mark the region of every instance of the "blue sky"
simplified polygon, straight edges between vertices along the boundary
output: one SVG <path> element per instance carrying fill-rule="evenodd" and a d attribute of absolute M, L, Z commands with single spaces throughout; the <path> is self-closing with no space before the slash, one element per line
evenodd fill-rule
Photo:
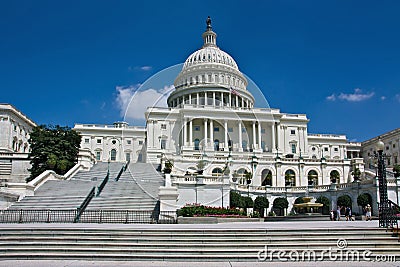
<path fill-rule="evenodd" d="M 151 76 L 167 67 L 184 62 L 185 58 L 202 45 L 201 35 L 205 29 L 205 18 L 211 16 L 219 47 L 234 57 L 241 71 L 250 77 L 263 92 L 271 107 L 290 113 L 305 113 L 310 120 L 308 132 L 346 134 L 349 140 L 362 141 L 400 126 L 399 112 L 400 108 L 400 26 L 400 1 L 175 1 L 0 1 L 0 8 L 0 102 L 12 104 L 39 124 L 58 124 L 72 126 L 76 123 L 97 123 L 108 124 L 122 119 L 123 96 L 128 96 Z M 165 81 L 165 89 L 173 81 Z"/>

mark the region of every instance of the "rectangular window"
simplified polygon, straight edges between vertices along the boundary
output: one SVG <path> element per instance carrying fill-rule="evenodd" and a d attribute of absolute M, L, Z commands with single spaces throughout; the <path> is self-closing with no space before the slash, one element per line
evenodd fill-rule
<path fill-rule="evenodd" d="M 143 141 L 141 140 L 139 140 L 139 145 L 142 145 L 143 143 Z"/>
<path fill-rule="evenodd" d="M 96 151 L 96 160 L 100 160 L 101 158 L 101 152 L 100 151 Z"/>
<path fill-rule="evenodd" d="M 292 153 L 296 153 L 296 144 L 291 144 Z"/>
<path fill-rule="evenodd" d="M 291 130 L 291 135 L 295 135 L 295 130 Z"/>
<path fill-rule="evenodd" d="M 126 161 L 130 161 L 130 158 L 131 154 L 130 153 L 126 153 L 125 157 L 126 155 Z"/>
<path fill-rule="evenodd" d="M 214 127 L 214 132 L 219 132 L 219 127 Z"/>
<path fill-rule="evenodd" d="M 334 151 L 337 152 L 338 152 L 338 148 L 334 148 Z"/>
<path fill-rule="evenodd" d="M 327 146 L 326 148 L 325 146 L 324 151 L 327 152 L 328 150 Z"/>
<path fill-rule="evenodd" d="M 167 140 L 163 139 L 161 141 L 161 149 L 166 149 L 166 141 Z"/>
<path fill-rule="evenodd" d="M 166 124 L 161 124 L 161 129 L 164 130 L 166 129 Z"/>
<path fill-rule="evenodd" d="M 233 128 L 229 127 L 228 128 L 228 132 L 233 132 Z"/>
<path fill-rule="evenodd" d="M 261 128 L 261 133 L 264 134 L 266 133 L 266 129 L 265 128 Z"/>
<path fill-rule="evenodd" d="M 242 133 L 245 133 L 246 132 L 246 128 L 244 126 L 242 129 Z"/>
<path fill-rule="evenodd" d="M 101 144 L 101 139 L 97 139 L 97 144 Z"/>
<path fill-rule="evenodd" d="M 85 138 L 85 142 L 86 144 L 89 143 L 89 138 Z"/>
<path fill-rule="evenodd" d="M 194 126 L 194 131 L 200 131 L 200 126 Z"/>
<path fill-rule="evenodd" d="M 127 144 L 130 145 L 131 144 L 131 140 L 127 140 Z"/>

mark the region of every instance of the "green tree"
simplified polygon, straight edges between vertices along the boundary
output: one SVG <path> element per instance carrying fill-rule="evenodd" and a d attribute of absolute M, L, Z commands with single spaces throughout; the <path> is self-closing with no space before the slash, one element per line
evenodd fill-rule
<path fill-rule="evenodd" d="M 397 164 L 393 166 L 393 169 L 394 175 L 396 178 L 400 177 L 400 165 Z"/>
<path fill-rule="evenodd" d="M 364 194 L 360 194 L 357 198 L 357 202 L 358 206 L 364 207 L 368 204 L 372 205 L 372 199 L 370 195 L 366 193 L 362 193 Z"/>
<path fill-rule="evenodd" d="M 32 166 L 29 170 L 31 174 L 27 179 L 28 182 L 32 180 L 46 170 L 52 170 L 59 174 L 64 174 L 77 163 L 79 150 L 81 141 L 81 137 L 80 134 L 68 127 L 40 125 L 34 128 L 30 136 L 29 142 L 31 149 L 29 156 Z"/>
<path fill-rule="evenodd" d="M 300 204 L 304 203 L 303 197 L 299 197 L 295 199 L 294 204 Z"/>
<path fill-rule="evenodd" d="M 249 196 L 244 196 L 246 197 L 242 197 L 241 208 L 252 208 L 254 206 L 254 202 L 252 198 Z"/>
<path fill-rule="evenodd" d="M 239 193 L 232 191 L 230 191 L 230 207 L 232 208 L 236 208 L 244 206 L 242 203 L 243 202 L 242 197 Z"/>
<path fill-rule="evenodd" d="M 269 202 L 267 198 L 262 196 L 257 196 L 255 200 L 254 201 L 254 209 L 259 212 L 259 213 L 262 217 L 264 213 L 264 209 L 265 209 L 269 207 Z"/>
<path fill-rule="evenodd" d="M 339 197 L 338 197 L 337 201 L 337 205 L 343 207 L 352 207 L 352 202 L 351 198 L 347 195 L 343 195 Z"/>
<path fill-rule="evenodd" d="M 284 209 L 287 209 L 289 204 L 287 199 L 283 197 L 278 197 L 280 198 L 276 198 L 273 203 L 273 208 L 279 210 L 279 214 L 281 215 L 285 214 L 283 212 Z"/>
<path fill-rule="evenodd" d="M 354 180 L 356 180 L 356 181 L 360 179 L 361 175 L 361 172 L 359 168 L 355 168 L 355 171 L 354 169 L 353 174 Z"/>
<path fill-rule="evenodd" d="M 322 211 L 323 214 L 329 214 L 330 208 L 331 203 L 330 202 L 329 198 L 328 198 L 324 196 L 319 196 L 316 200 L 316 201 L 314 202 L 323 204 Z"/>

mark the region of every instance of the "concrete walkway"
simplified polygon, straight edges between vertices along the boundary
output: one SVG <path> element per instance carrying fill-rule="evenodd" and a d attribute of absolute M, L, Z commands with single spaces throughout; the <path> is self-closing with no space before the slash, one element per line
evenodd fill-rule
<path fill-rule="evenodd" d="M 281 222 L 241 222 L 231 223 L 209 224 L 93 224 L 85 223 L 63 224 L 54 223 L 52 224 L 41 223 L 27 224 L 0 224 L 0 229 L 15 228 L 51 228 L 55 229 L 60 228 L 72 228 L 101 229 L 177 229 L 191 229 L 189 230 L 197 229 L 201 230 L 208 229 L 237 229 L 235 228 L 244 229 L 315 229 L 326 228 L 331 229 L 356 228 L 378 228 L 378 221 L 285 221 Z"/>

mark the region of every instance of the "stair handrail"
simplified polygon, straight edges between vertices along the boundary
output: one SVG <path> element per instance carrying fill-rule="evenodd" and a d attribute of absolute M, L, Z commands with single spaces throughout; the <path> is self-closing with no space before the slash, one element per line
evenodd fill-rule
<path fill-rule="evenodd" d="M 386 226 L 390 229 L 393 234 L 393 236 L 399 236 L 399 232 L 398 221 L 399 219 L 398 214 L 400 211 L 400 206 L 390 200 L 388 200 L 390 215 L 389 213 L 390 219 L 389 217 L 390 223 L 390 224 Z"/>
<path fill-rule="evenodd" d="M 110 174 L 108 170 L 106 177 L 103 180 L 101 184 L 96 188 L 98 188 L 96 196 L 99 196 L 101 193 L 103 189 L 107 183 L 109 179 L 109 174 Z"/>
<path fill-rule="evenodd" d="M 115 181 L 118 181 L 122 174 L 125 170 L 124 168 L 126 167 L 124 165 L 120 170 L 116 178 L 115 177 Z"/>
<path fill-rule="evenodd" d="M 85 210 L 88 205 L 95 195 L 96 188 L 93 186 L 89 193 L 86 197 L 84 201 L 82 203 L 77 209 L 76 214 L 74 221 L 74 223 L 80 222 L 79 221 L 81 216 Z"/>
<path fill-rule="evenodd" d="M 128 160 L 124 167 L 124 173 L 128 167 L 130 163 L 130 160 Z"/>

